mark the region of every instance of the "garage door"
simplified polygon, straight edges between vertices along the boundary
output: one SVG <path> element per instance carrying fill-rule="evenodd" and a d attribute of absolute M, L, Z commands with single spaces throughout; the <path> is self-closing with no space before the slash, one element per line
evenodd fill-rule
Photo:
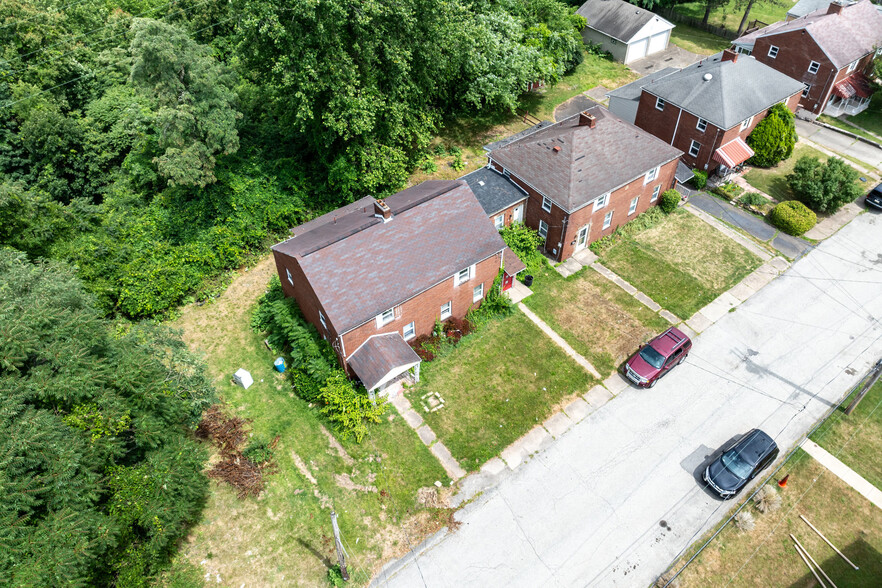
<path fill-rule="evenodd" d="M 669 31 L 664 31 L 650 37 L 647 54 L 653 54 L 663 50 L 666 48 L 668 41 Z"/>
<path fill-rule="evenodd" d="M 629 46 L 627 61 L 627 63 L 646 56 L 649 39 L 648 37 L 631 43 Z"/>

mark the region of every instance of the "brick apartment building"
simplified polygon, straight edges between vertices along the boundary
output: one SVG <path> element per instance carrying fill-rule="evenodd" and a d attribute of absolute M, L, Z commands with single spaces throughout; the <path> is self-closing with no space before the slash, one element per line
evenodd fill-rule
<path fill-rule="evenodd" d="M 463 318 L 469 309 L 479 306 L 504 263 L 521 263 L 502 241 L 465 181 L 427 181 L 379 201 L 369 196 L 292 229 L 293 236 L 272 248 L 279 277 L 286 295 L 295 298 L 305 319 L 315 327 L 323 338 L 330 341 L 347 373 L 358 377 L 368 390 L 381 389 L 404 373 L 412 370 L 418 380 L 420 359 L 406 341 L 432 332 L 436 319 Z"/>
<path fill-rule="evenodd" d="M 509 138 L 484 146 L 488 153 L 488 168 L 482 171 L 483 176 L 469 174 L 465 179 L 472 185 L 488 174 L 504 181 L 499 185 L 511 192 L 510 201 L 526 199 L 523 222 L 537 231 L 543 239 L 546 254 L 556 260 L 564 260 L 596 240 L 610 233 L 656 203 L 660 193 L 674 186 L 680 151 L 615 116 L 602 106 L 598 105 L 557 123 L 543 123 Z M 501 222 L 506 225 L 512 220 L 506 216 Z"/>
<path fill-rule="evenodd" d="M 842 113 L 853 115 L 867 108 L 872 92 L 869 79 L 872 74 L 874 60 L 882 57 L 882 13 L 868 0 L 848 5 L 831 2 L 822 9 L 792 20 L 778 22 L 743 36 L 732 42 L 736 51 L 750 55 L 759 61 L 803 83 L 804 88 L 800 98 L 800 108 L 814 115 L 823 113 L 837 116 Z"/>
<path fill-rule="evenodd" d="M 691 168 L 724 175 L 742 164 L 754 154 L 745 140 L 774 104 L 783 103 L 792 111 L 796 109 L 803 87 L 801 83 L 753 59 L 741 57 L 733 51 L 727 50 L 680 70 L 669 68 L 610 92 L 610 110 L 624 117 L 634 116 L 634 124 L 683 152 L 683 161 Z"/>

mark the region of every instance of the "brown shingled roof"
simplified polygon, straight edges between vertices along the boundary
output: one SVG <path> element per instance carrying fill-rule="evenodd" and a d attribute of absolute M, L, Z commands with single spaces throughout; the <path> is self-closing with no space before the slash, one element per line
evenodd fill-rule
<path fill-rule="evenodd" d="M 585 111 L 596 116 L 596 128 L 578 125 L 580 115 L 576 115 L 492 151 L 490 157 L 561 207 L 571 212 L 600 196 L 638 178 L 649 170 L 673 160 L 683 153 L 647 132 L 618 118 L 602 106 L 598 105 Z"/>
<path fill-rule="evenodd" d="M 465 181 L 428 181 L 384 199 L 394 214 L 392 220 L 385 222 L 373 216 L 373 199 L 363 199 L 360 206 L 348 206 L 346 215 L 336 211 L 325 216 L 307 232 L 295 227 L 294 237 L 275 246 L 274 250 L 296 258 L 325 310 L 327 319 L 341 335 L 464 269 L 503 250 L 505 245 Z"/>
<path fill-rule="evenodd" d="M 347 362 L 366 389 L 370 390 L 382 383 L 384 379 L 394 371 L 400 372 L 403 368 L 412 366 L 421 362 L 418 355 L 402 338 L 399 333 L 394 333 L 374 336 L 370 338 L 350 356 Z"/>

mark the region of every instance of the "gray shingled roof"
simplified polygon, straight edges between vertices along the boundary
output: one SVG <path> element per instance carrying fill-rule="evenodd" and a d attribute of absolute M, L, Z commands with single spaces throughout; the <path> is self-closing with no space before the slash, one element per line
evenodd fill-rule
<path fill-rule="evenodd" d="M 840 14 L 829 14 L 825 12 L 816 12 L 789 22 L 779 22 L 737 39 L 733 43 L 737 45 L 752 45 L 756 39 L 793 31 L 806 30 L 837 68 L 842 68 L 870 52 L 876 47 L 882 44 L 882 13 L 868 0 L 863 0 L 857 3 L 843 8 Z"/>
<path fill-rule="evenodd" d="M 466 183 L 462 181 L 427 181 L 384 199 L 394 214 L 392 220 L 385 223 L 374 217 L 373 199 L 364 199 L 313 221 L 311 230 L 294 229 L 294 237 L 273 247 L 275 251 L 297 257 L 301 267 L 326 311 L 326 316 L 340 335 L 449 277 L 455 273 L 502 250 L 504 243 Z"/>
<path fill-rule="evenodd" d="M 786 14 L 795 18 L 801 17 L 820 10 L 826 11 L 832 0 L 799 0 L 788 10 Z M 843 3 L 854 4 L 854 0 L 843 0 Z"/>
<path fill-rule="evenodd" d="M 721 61 L 720 53 L 642 87 L 647 92 L 702 118 L 723 129 L 728 129 L 804 89 L 802 83 L 750 57 L 742 56 L 736 61 Z M 710 80 L 704 79 L 709 74 Z"/>
<path fill-rule="evenodd" d="M 653 13 L 623 0 L 588 0 L 577 10 L 577 14 L 586 18 L 589 27 L 616 39 L 626 43 L 631 41 L 635 34 L 639 32 L 646 24 L 656 17 L 663 21 L 665 20 Z"/>
<path fill-rule="evenodd" d="M 402 338 L 398 333 L 373 336 L 348 358 L 348 364 L 368 391 L 375 388 L 392 370 L 421 362 L 416 353 Z"/>
<path fill-rule="evenodd" d="M 466 181 L 479 202 L 488 216 L 495 214 L 509 207 L 518 202 L 527 198 L 527 194 L 519 188 L 510 180 L 497 171 L 484 167 L 459 178 Z"/>
<path fill-rule="evenodd" d="M 680 70 L 671 66 L 649 74 L 635 81 L 620 87 L 607 93 L 606 96 L 620 98 L 630 100 L 638 100 L 642 94 L 642 90 L 643 86 L 677 72 Z"/>
<path fill-rule="evenodd" d="M 597 118 L 595 128 L 580 126 L 578 114 L 491 152 L 490 157 L 566 210 L 572 211 L 602 195 L 639 177 L 649 170 L 679 157 L 682 152 L 643 130 L 620 119 L 599 104 L 586 110 Z"/>

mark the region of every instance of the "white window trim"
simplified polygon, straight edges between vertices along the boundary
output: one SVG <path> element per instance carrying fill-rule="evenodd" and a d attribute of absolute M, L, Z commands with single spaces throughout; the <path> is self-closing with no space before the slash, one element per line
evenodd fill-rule
<path fill-rule="evenodd" d="M 480 300 L 484 297 L 484 284 L 482 283 L 473 288 L 473 302 L 476 302 Z"/>
<path fill-rule="evenodd" d="M 768 53 L 768 57 L 775 59 L 777 56 L 779 51 L 779 47 L 772 45 L 770 45 Z"/>
<path fill-rule="evenodd" d="M 662 99 L 657 97 L 655 108 L 660 111 L 663 111 L 665 106 L 665 101 Z"/>
<path fill-rule="evenodd" d="M 607 206 L 609 202 L 610 194 L 611 193 L 607 193 L 594 200 L 592 213 L 597 211 Z"/>
<path fill-rule="evenodd" d="M 441 306 L 439 316 L 442 321 L 452 316 L 452 301 L 448 301 L 448 302 Z"/>
<path fill-rule="evenodd" d="M 639 199 L 639 195 L 638 197 L 633 198 L 631 202 L 629 207 L 628 216 L 633 215 L 636 211 Z"/>
<path fill-rule="evenodd" d="M 548 225 L 545 221 L 541 220 L 539 222 L 539 227 L 538 232 L 539 236 L 546 240 L 547 237 L 548 229 Z M 543 227 L 544 229 L 544 235 L 543 232 Z"/>
<path fill-rule="evenodd" d="M 377 327 L 382 327 L 394 321 L 395 317 L 394 307 L 393 307 L 377 315 L 376 320 Z M 391 313 L 391 316 L 387 319 L 385 319 L 384 316 Z"/>
<path fill-rule="evenodd" d="M 692 140 L 689 150 L 689 156 L 693 157 L 697 157 L 700 152 L 701 145 L 702 144 L 695 140 Z"/>
<path fill-rule="evenodd" d="M 707 127 L 708 121 L 705 120 L 701 118 L 699 118 L 696 125 L 696 129 L 703 133 L 706 129 Z"/>
<path fill-rule="evenodd" d="M 820 63 L 812 60 L 809 65 L 808 69 L 807 70 L 809 74 L 817 74 L 820 68 Z"/>
<path fill-rule="evenodd" d="M 661 185 L 656 185 L 653 191 L 653 193 L 650 202 L 655 202 L 659 196 Z"/>
<path fill-rule="evenodd" d="M 464 284 L 474 277 L 475 273 L 475 264 L 461 270 L 455 275 L 454 279 L 457 286 Z M 464 279 L 463 276 L 464 271 L 466 273 L 466 277 Z"/>
<path fill-rule="evenodd" d="M 858 60 L 856 60 L 850 64 L 849 65 L 847 70 L 847 74 L 852 72 L 856 69 L 858 64 Z"/>
<path fill-rule="evenodd" d="M 505 217 L 504 213 L 497 215 L 494 219 L 494 225 L 498 231 L 505 227 L 504 226 L 504 217 Z"/>
<path fill-rule="evenodd" d="M 409 340 L 415 337 L 415 323 L 413 321 L 403 327 L 402 332 L 402 336 L 405 341 Z M 408 336 L 408 330 L 410 330 L 410 334 Z"/>
<path fill-rule="evenodd" d="M 319 312 L 319 319 L 322 326 L 327 330 L 327 326 L 325 317 L 322 311 L 320 309 Z"/>
<path fill-rule="evenodd" d="M 605 216 L 604 218 L 603 227 L 602 227 L 604 230 L 610 227 L 613 216 L 614 211 L 609 211 Z"/>
<path fill-rule="evenodd" d="M 811 89 L 813 85 L 807 84 L 805 84 L 804 87 L 801 97 L 808 97 Z"/>
<path fill-rule="evenodd" d="M 288 268 L 286 268 L 286 271 L 287 279 L 292 286 L 294 285 L 293 280 L 292 274 Z"/>
<path fill-rule="evenodd" d="M 742 122 L 740 130 L 742 131 L 748 128 L 752 122 L 754 117 L 752 116 Z"/>
<path fill-rule="evenodd" d="M 553 205 L 551 200 L 545 196 L 543 196 L 543 198 L 541 206 L 542 210 L 546 211 L 547 212 L 551 212 L 552 208 L 552 204 Z M 546 206 L 547 203 L 547 208 Z"/>
<path fill-rule="evenodd" d="M 645 174 L 644 179 L 644 185 L 645 185 L 657 179 L 660 169 L 660 165 L 650 170 Z"/>

